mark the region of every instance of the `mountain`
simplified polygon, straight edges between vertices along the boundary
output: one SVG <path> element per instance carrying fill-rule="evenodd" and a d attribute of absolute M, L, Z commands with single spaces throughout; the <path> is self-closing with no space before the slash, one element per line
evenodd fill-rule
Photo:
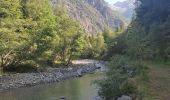
<path fill-rule="evenodd" d="M 112 9 L 117 11 L 120 12 L 121 15 L 130 20 L 132 17 L 134 12 L 135 4 L 134 5 L 135 1 L 136 0 L 128 0 L 121 2 L 117 2 L 111 6 Z"/>
<path fill-rule="evenodd" d="M 123 22 L 120 18 L 115 15 L 114 15 L 113 11 L 104 0 L 49 0 L 52 2 L 53 6 L 56 6 L 61 5 L 66 7 L 68 11 L 70 16 L 74 19 L 80 22 L 81 26 L 84 28 L 87 33 L 92 33 L 101 32 L 106 28 L 104 27 L 108 27 L 114 31 L 121 27 L 123 27 Z"/>

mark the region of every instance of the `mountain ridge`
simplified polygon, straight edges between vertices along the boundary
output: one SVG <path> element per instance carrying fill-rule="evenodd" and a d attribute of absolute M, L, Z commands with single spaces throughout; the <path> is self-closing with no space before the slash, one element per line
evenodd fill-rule
<path fill-rule="evenodd" d="M 96 33 L 104 31 L 104 30 L 106 27 L 112 30 L 113 31 L 115 31 L 120 28 L 125 27 L 122 25 L 124 25 L 123 21 L 121 19 L 114 15 L 113 11 L 104 0 L 50 0 L 54 6 L 62 5 L 66 7 L 68 11 L 70 16 L 74 19 L 80 22 L 80 25 L 84 28 L 87 33 Z"/>
<path fill-rule="evenodd" d="M 131 19 L 134 13 L 135 5 L 135 1 L 137 0 L 128 0 L 124 1 L 119 1 L 110 6 L 113 10 L 117 11 L 123 16 L 129 20 Z"/>

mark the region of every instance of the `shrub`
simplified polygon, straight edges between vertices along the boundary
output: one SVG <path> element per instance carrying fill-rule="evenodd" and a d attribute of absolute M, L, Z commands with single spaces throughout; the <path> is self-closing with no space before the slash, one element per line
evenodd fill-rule
<path fill-rule="evenodd" d="M 10 65 L 6 67 L 5 66 L 3 70 L 6 72 L 13 72 L 22 73 L 31 72 L 35 72 L 39 71 L 39 70 L 36 63 L 31 61 L 32 62 L 23 63 L 15 65 Z"/>
<path fill-rule="evenodd" d="M 123 83 L 122 84 L 120 88 L 122 93 L 126 95 L 131 95 L 135 93 L 135 94 L 138 93 L 138 88 L 137 83 L 135 79 L 129 79 L 127 80 Z"/>
<path fill-rule="evenodd" d="M 111 100 L 116 98 L 120 96 L 125 94 L 130 96 L 138 93 L 138 87 L 136 83 L 135 78 L 139 75 L 144 74 L 147 68 L 141 63 L 138 61 L 133 61 L 129 58 L 124 56 L 117 55 L 111 59 L 111 61 L 108 65 L 108 70 L 105 75 L 105 78 L 106 79 L 97 81 L 97 85 L 98 84 L 100 88 L 99 89 L 99 94 L 100 96 L 105 98 L 105 100 Z"/>

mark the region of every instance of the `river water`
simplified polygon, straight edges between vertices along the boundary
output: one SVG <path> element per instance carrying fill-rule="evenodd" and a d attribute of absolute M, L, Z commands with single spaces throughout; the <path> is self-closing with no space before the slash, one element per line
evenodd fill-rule
<path fill-rule="evenodd" d="M 32 87 L 26 88 L 22 88 L 10 90 L 0 93 L 0 100 L 60 100 L 60 97 L 63 96 L 67 98 L 66 100 L 95 100 L 95 98 L 97 95 L 97 88 L 95 84 L 93 84 L 94 80 L 100 79 L 102 78 L 102 74 L 101 72 L 97 72 L 97 73 L 86 75 L 80 78 L 76 78 L 63 81 L 63 82 L 47 84 L 45 85 L 40 85 Z"/>

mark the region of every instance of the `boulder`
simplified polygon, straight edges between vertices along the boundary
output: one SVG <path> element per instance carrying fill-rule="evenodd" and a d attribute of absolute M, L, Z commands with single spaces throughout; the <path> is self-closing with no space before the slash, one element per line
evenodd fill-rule
<path fill-rule="evenodd" d="M 98 63 L 95 64 L 95 65 L 97 69 L 98 69 L 102 68 L 102 64 Z"/>
<path fill-rule="evenodd" d="M 116 100 L 131 100 L 133 99 L 129 96 L 126 96 L 124 95 L 120 97 Z"/>
<path fill-rule="evenodd" d="M 65 100 L 66 98 L 67 97 L 61 96 L 60 95 L 60 100 Z"/>
<path fill-rule="evenodd" d="M 167 58 L 170 58 L 170 54 L 166 55 L 169 57 Z"/>
<path fill-rule="evenodd" d="M 96 96 L 95 99 L 96 100 L 103 100 L 100 96 Z"/>
<path fill-rule="evenodd" d="M 78 71 L 77 69 L 78 76 L 81 77 L 82 75 L 82 71 L 84 70 L 80 69 Z"/>

